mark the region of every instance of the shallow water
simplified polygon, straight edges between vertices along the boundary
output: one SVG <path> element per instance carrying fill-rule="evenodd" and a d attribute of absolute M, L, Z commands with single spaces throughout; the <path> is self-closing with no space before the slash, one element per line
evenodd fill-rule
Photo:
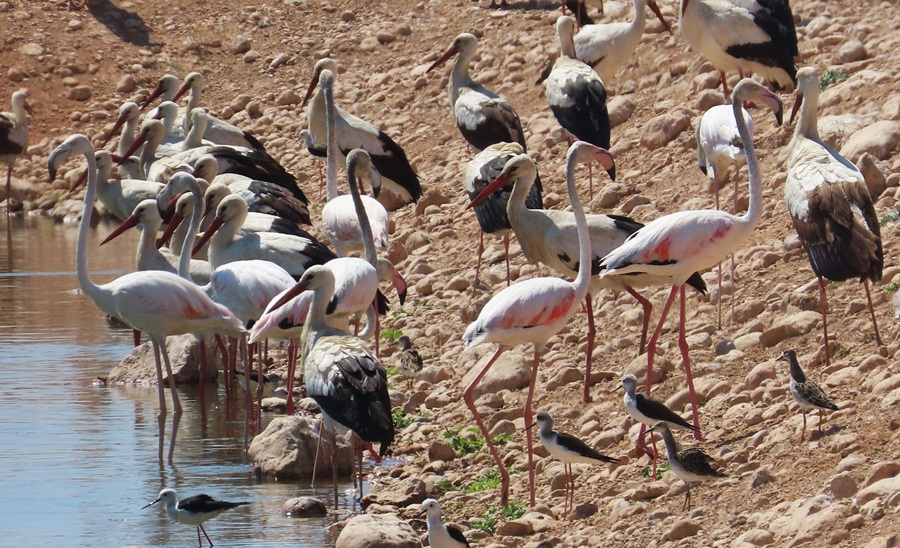
<path fill-rule="evenodd" d="M 0 217 L 0 460 L 5 472 L 0 481 L 0 546 L 189 546 L 196 542 L 195 527 L 171 522 L 159 504 L 142 511 L 164 486 L 177 489 L 181 496 L 205 493 L 220 499 L 251 502 L 249 506 L 234 509 L 204 525 L 216 546 L 332 546 L 334 541 L 325 532 L 336 517 L 301 519 L 283 517 L 280 506 L 291 497 L 313 495 L 329 502 L 330 484 L 324 483 L 311 490 L 308 483 L 279 483 L 257 479 L 242 450 L 244 416 L 241 402 L 227 402 L 222 385 L 207 386 L 202 396 L 196 387 L 178 387 L 185 411 L 180 420 L 173 465 L 158 463 L 157 391 L 155 387 L 105 387 L 92 385 L 132 350 L 131 330 L 111 326 L 88 298 L 80 294 L 74 271 L 77 226 L 59 224 L 41 217 L 12 217 L 9 230 L 4 217 Z M 98 248 L 99 242 L 112 228 L 103 224 L 91 232 L 89 263 L 96 283 L 105 282 L 131 269 L 136 232 Z M 340 508 L 352 510 L 343 484 Z M 172 432 L 171 412 L 165 427 L 167 438 Z M 273 416 L 264 414 L 263 427 Z"/>

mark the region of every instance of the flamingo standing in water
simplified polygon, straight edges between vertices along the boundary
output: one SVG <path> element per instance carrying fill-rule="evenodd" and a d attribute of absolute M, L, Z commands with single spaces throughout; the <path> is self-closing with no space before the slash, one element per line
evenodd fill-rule
<path fill-rule="evenodd" d="M 818 280 L 823 329 L 826 364 L 830 364 L 827 325 L 827 301 L 824 280 L 842 281 L 857 277 L 864 285 L 874 330 L 876 345 L 882 345 L 869 289 L 869 282 L 881 281 L 884 258 L 878 218 L 863 175 L 852 162 L 842 156 L 820 139 L 817 127 L 817 107 L 819 91 L 819 79 L 814 68 L 806 67 L 798 72 L 798 94 L 791 118 L 800 110 L 800 117 L 788 147 L 788 175 L 784 190 L 785 200 L 795 228 L 807 253 L 809 261 Z"/>
<path fill-rule="evenodd" d="M 601 266 L 607 268 L 602 277 L 647 273 L 672 277 L 672 288 L 661 313 L 660 320 L 649 341 L 645 392 L 650 395 L 652 372 L 657 342 L 676 294 L 680 294 L 679 345 L 683 359 L 692 406 L 695 437 L 701 440 L 697 401 L 693 385 L 685 331 L 685 282 L 695 272 L 707 269 L 742 247 L 752 234 L 762 215 L 763 206 L 762 179 L 752 139 L 743 116 L 742 101 L 757 100 L 772 108 L 780 125 L 783 109 L 781 100 L 773 93 L 753 80 L 744 78 L 735 88 L 732 99 L 733 111 L 746 152 L 749 170 L 750 201 L 747 213 L 740 217 L 718 210 L 687 210 L 660 217 L 639 230 L 621 246 L 602 259 Z"/>
<path fill-rule="evenodd" d="M 579 247 L 579 268 L 574 282 L 552 277 L 545 277 L 528 279 L 503 289 L 486 304 L 475 321 L 468 326 L 463 337 L 467 348 L 484 343 L 497 342 L 498 348 L 463 393 L 464 400 L 474 416 L 501 475 L 501 500 L 503 505 L 507 505 L 509 493 L 509 476 L 491 440 L 490 435 L 474 403 L 473 393 L 479 382 L 505 350 L 520 344 L 533 344 L 534 354 L 530 384 L 525 406 L 525 424 L 533 424 L 532 407 L 533 393 L 542 352 L 548 340 L 559 332 L 568 322 L 588 293 L 591 274 L 591 246 L 588 224 L 575 187 L 574 170 L 576 163 L 595 159 L 609 171 L 614 170 L 614 161 L 608 151 L 586 143 L 576 142 L 567 152 L 567 188 L 575 217 Z M 530 504 L 534 507 L 535 499 L 532 432 L 526 431 L 529 466 Z M 510 178 L 509 172 L 521 163 L 516 160 L 528 157 L 521 155 L 508 162 L 500 177 Z"/>
<path fill-rule="evenodd" d="M 99 286 L 92 281 L 87 266 L 87 237 L 96 195 L 96 166 L 93 147 L 87 137 L 77 134 L 70 137 L 54 150 L 49 159 L 49 168 L 51 179 L 55 178 L 58 167 L 66 159 L 74 155 L 84 155 L 88 163 L 87 186 L 76 251 L 76 271 L 80 287 L 102 312 L 119 319 L 134 329 L 148 333 L 152 342 L 156 364 L 160 417 L 166 416 L 166 409 L 160 353 L 165 363 L 176 415 L 180 415 L 182 408 L 175 387 L 175 380 L 165 346 L 167 336 L 189 333 L 204 335 L 216 333 L 237 334 L 244 331 L 240 321 L 226 308 L 212 301 L 198 286 L 172 273 L 160 271 L 145 271 L 126 274 L 107 284 Z"/>

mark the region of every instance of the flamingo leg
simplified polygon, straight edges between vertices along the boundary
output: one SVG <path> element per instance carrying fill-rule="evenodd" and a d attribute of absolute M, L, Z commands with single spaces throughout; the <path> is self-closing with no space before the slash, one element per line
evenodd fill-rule
<path fill-rule="evenodd" d="M 700 430 L 698 404 L 692 378 L 688 348 L 686 340 L 685 325 L 685 285 L 680 285 L 680 310 L 679 333 L 679 345 L 683 359 L 692 408 L 693 422 L 696 429 L 693 436 L 699 441 L 703 440 Z"/>
<path fill-rule="evenodd" d="M 245 416 L 252 413 L 252 399 L 250 387 L 250 374 L 252 370 L 252 356 L 253 352 L 252 345 L 246 345 L 246 337 L 242 334 L 242 347 L 245 351 L 244 357 L 247 361 L 244 370 L 244 378 L 245 412 Z"/>
<path fill-rule="evenodd" d="M 166 372 L 169 380 L 169 385 L 173 401 L 174 412 L 176 416 L 182 414 L 182 408 L 176 388 L 176 384 L 174 375 L 165 345 L 165 339 L 163 339 L 159 349 L 163 359 L 166 368 Z"/>
<path fill-rule="evenodd" d="M 337 478 L 338 477 L 337 470 L 337 445 L 336 440 L 337 432 L 335 429 L 331 429 L 331 435 L 332 447 L 331 458 L 333 478 L 334 510 L 337 510 L 338 506 L 338 487 Z"/>
<path fill-rule="evenodd" d="M 201 397 L 202 395 L 205 383 L 206 359 L 206 346 L 205 341 L 202 337 L 200 340 L 200 349 L 199 372 L 199 386 Z"/>
<path fill-rule="evenodd" d="M 140 346 L 141 342 L 141 331 L 136 329 L 133 329 L 133 335 L 134 345 L 135 347 Z"/>
<path fill-rule="evenodd" d="M 256 413 L 258 418 L 256 427 L 257 429 L 257 435 L 261 430 L 261 403 L 264 386 L 264 374 L 263 365 L 262 344 L 257 342 L 257 351 L 258 355 L 257 368 L 258 380 L 256 393 L 257 407 Z"/>
<path fill-rule="evenodd" d="M 726 75 L 724 71 L 720 71 L 722 85 L 723 87 L 724 95 L 727 102 L 730 98 L 730 91 L 729 91 L 726 79 Z"/>
<path fill-rule="evenodd" d="M 875 340 L 878 347 L 884 346 L 883 345 L 879 332 L 876 318 L 872 301 L 870 291 L 868 280 L 864 280 L 864 285 L 868 304 L 873 325 L 874 331 Z"/>
<path fill-rule="evenodd" d="M 734 320 L 735 302 L 736 280 L 735 265 L 734 252 L 730 256 L 730 262 L 731 268 L 730 272 L 731 276 L 731 284 L 732 284 L 730 296 L 730 318 L 729 325 L 733 326 Z M 738 188 L 737 181 L 738 175 L 736 172 L 733 184 L 733 194 L 732 215 L 736 214 L 738 194 Z"/>
<path fill-rule="evenodd" d="M 471 286 L 475 289 L 478 285 L 479 277 L 482 255 L 484 248 L 484 232 L 479 229 L 480 233 L 479 244 L 477 254 L 477 261 L 475 274 L 475 278 Z"/>
<path fill-rule="evenodd" d="M 717 331 L 721 331 L 722 327 L 722 319 L 721 321 L 722 313 L 722 273 L 721 260 L 717 265 L 717 283 L 718 287 L 717 300 Z"/>
<path fill-rule="evenodd" d="M 288 352 L 287 392 L 286 413 L 289 416 L 294 414 L 294 404 L 292 394 L 296 364 L 296 346 L 292 338 L 289 343 Z"/>
<path fill-rule="evenodd" d="M 646 374 L 645 391 L 646 395 L 650 396 L 651 382 L 651 376 L 654 358 L 656 351 L 656 345 L 667 316 L 676 295 L 678 289 L 678 285 L 673 285 L 669 295 L 664 305 L 659 322 L 648 342 L 648 364 Z"/>
<path fill-rule="evenodd" d="M 163 382 L 162 368 L 160 354 L 160 348 L 155 339 L 152 339 L 152 345 L 154 354 L 157 378 L 159 405 L 159 416 L 164 418 L 167 413 Z M 160 461 L 162 456 L 160 452 Z"/>
<path fill-rule="evenodd" d="M 586 365 L 583 398 L 583 403 L 590 403 L 592 399 L 589 392 L 590 386 L 590 378 L 596 330 L 592 309 L 592 295 L 588 294 L 585 298 L 585 305 L 588 321 L 587 347 L 586 354 Z"/>
<path fill-rule="evenodd" d="M 507 287 L 509 287 L 511 282 L 510 277 L 510 270 L 509 247 L 509 234 L 508 230 L 504 236 L 504 242 L 506 262 L 506 277 Z"/>
<path fill-rule="evenodd" d="M 534 389 L 536 384 L 538 368 L 542 351 L 542 349 L 536 346 L 535 349 L 530 383 L 524 411 L 525 424 L 530 425 L 534 423 L 532 408 Z M 535 477 L 533 461 L 533 440 L 532 429 L 528 428 L 526 432 L 528 455 L 529 483 L 530 506 L 534 507 L 536 503 L 535 488 Z"/>
<path fill-rule="evenodd" d="M 467 406 L 473 414 L 474 418 L 486 441 L 489 451 L 497 466 L 501 477 L 501 504 L 505 507 L 508 503 L 510 478 L 500 458 L 494 445 L 491 440 L 490 435 L 475 405 L 473 398 L 474 389 L 490 368 L 506 348 L 500 345 L 495 353 L 482 368 L 482 369 L 465 390 L 463 396 L 465 402 Z M 529 434 L 529 448 L 531 439 Z M 529 450 L 529 458 L 531 458 L 531 454 Z"/>
<path fill-rule="evenodd" d="M 649 324 L 652 308 L 651 302 L 631 287 L 626 285 L 625 287 L 627 292 L 631 295 L 639 302 L 643 309 L 642 326 L 642 330 L 639 355 L 644 353 L 646 346 L 646 341 L 649 328 Z"/>
<path fill-rule="evenodd" d="M 824 342 L 826 362 L 826 366 L 830 366 L 830 351 L 828 339 L 827 322 L 827 299 L 825 286 L 823 278 L 820 276 L 818 279 L 820 298 L 820 304 L 823 323 Z"/>

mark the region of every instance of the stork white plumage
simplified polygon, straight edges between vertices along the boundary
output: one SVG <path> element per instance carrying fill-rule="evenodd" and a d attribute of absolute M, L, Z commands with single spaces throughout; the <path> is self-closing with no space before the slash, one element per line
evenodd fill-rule
<path fill-rule="evenodd" d="M 337 428 L 350 430 L 366 442 L 381 443 L 379 454 L 384 456 L 395 435 L 385 369 L 363 341 L 341 329 L 329 325 L 326 319 L 326 310 L 335 288 L 335 275 L 327 265 L 314 265 L 307 270 L 296 285 L 270 307 L 275 309 L 308 289 L 314 294 L 301 338 L 301 350 L 307 394 L 318 403 L 329 430 L 335 433 Z M 337 505 L 336 467 L 333 466 L 335 503 Z M 336 438 L 332 436 L 333 465 L 336 452 Z"/>
<path fill-rule="evenodd" d="M 601 148 L 610 148 L 611 126 L 606 103 L 607 97 L 605 86 L 598 75 L 585 63 L 577 59 L 574 44 L 575 20 L 568 16 L 560 16 L 555 24 L 560 40 L 560 56 L 554 63 L 553 69 L 545 81 L 546 97 L 553 114 L 562 127 L 577 139 Z M 592 173 L 589 185 L 591 199 L 593 199 Z"/>
<path fill-rule="evenodd" d="M 293 277 L 299 277 L 310 265 L 322 264 L 336 257 L 331 251 L 308 233 L 303 236 L 265 232 L 251 233 L 239 232 L 247 216 L 247 204 L 240 196 L 230 195 L 222 200 L 216 210 L 215 217 L 200 239 L 194 244 L 194 251 L 198 250 L 208 241 L 210 242 L 208 256 L 211 267 L 215 270 L 220 266 L 234 261 L 256 259 L 271 261 L 286 269 Z"/>
<path fill-rule="evenodd" d="M 141 233 L 137 249 L 136 265 L 138 271 L 157 270 L 173 273 L 177 273 L 181 247 L 176 254 L 160 251 L 157 247 L 155 238 L 162 224 L 162 219 L 159 212 L 156 199 L 148 199 L 140 202 L 131 215 L 125 219 L 122 223 L 101 242 L 101 246 L 114 239 L 131 228 L 137 227 Z M 191 280 L 202 285 L 208 283 L 211 273 L 209 262 L 197 259 L 190 259 L 190 272 Z"/>
<path fill-rule="evenodd" d="M 818 279 L 823 327 L 826 364 L 830 364 L 827 325 L 827 304 L 824 280 L 840 281 L 857 278 L 864 283 L 877 346 L 882 345 L 869 289 L 869 281 L 877 282 L 881 279 L 884 259 L 879 222 L 863 175 L 851 161 L 841 155 L 820 138 L 817 127 L 817 108 L 819 92 L 819 78 L 814 68 L 804 67 L 798 73 L 798 96 L 793 108 L 792 119 L 799 109 L 800 117 L 788 147 L 787 178 L 784 189 L 784 197 L 795 228 L 806 251 L 812 268 Z"/>
<path fill-rule="evenodd" d="M 591 248 L 588 224 L 574 183 L 574 166 L 578 159 L 577 151 L 583 146 L 589 146 L 593 157 L 608 169 L 613 168 L 613 159 L 607 151 L 586 144 L 570 147 L 567 156 L 567 188 L 575 217 L 579 245 L 578 270 L 574 283 L 553 277 L 531 278 L 510 286 L 497 293 L 482 309 L 477 319 L 468 326 L 463 337 L 467 348 L 484 343 L 497 342 L 498 348 L 465 390 L 463 397 L 484 437 L 487 445 L 501 475 L 501 503 L 505 506 L 508 502 L 510 478 L 475 405 L 473 395 L 475 388 L 497 359 L 506 349 L 522 344 L 532 344 L 535 350 L 530 383 L 524 411 L 526 424 L 532 424 L 532 400 L 540 358 L 547 341 L 565 326 L 588 293 L 591 274 Z M 535 501 L 532 435 L 529 429 L 526 434 L 529 459 L 530 504 L 534 507 Z M 522 154 L 509 161 L 500 176 L 509 179 L 509 173 L 523 163 L 517 160 L 528 157 Z"/>
<path fill-rule="evenodd" d="M 88 180 L 76 251 L 76 271 L 81 289 L 101 311 L 122 321 L 133 328 L 149 334 L 153 343 L 158 381 L 158 391 L 161 417 L 166 414 L 160 358 L 161 352 L 165 362 L 176 414 L 182 411 L 174 383 L 174 377 L 165 348 L 166 336 L 188 333 L 200 334 L 221 332 L 235 334 L 244 331 L 240 321 L 224 307 L 214 302 L 193 283 L 168 272 L 154 271 L 137 272 L 124 275 L 109 283 L 98 286 L 91 280 L 87 265 L 87 237 L 96 194 L 96 167 L 93 147 L 88 138 L 82 135 L 73 135 L 54 150 L 49 159 L 50 174 L 53 179 L 60 164 L 69 156 L 83 154 L 88 162 Z"/>
<path fill-rule="evenodd" d="M 136 103 L 128 101 L 122 104 L 119 108 L 119 114 L 116 121 L 110 131 L 104 138 L 100 147 L 105 147 L 111 138 L 119 132 L 120 138 L 118 148 L 119 156 L 125 153 L 133 142 L 140 118 L 140 108 Z"/>
<path fill-rule="evenodd" d="M 742 79 L 745 74 L 757 73 L 783 87 L 796 83 L 796 68 L 794 59 L 799 53 L 795 28 L 789 0 L 680 0 L 680 28 L 682 36 L 691 48 L 704 57 L 721 72 L 723 90 L 727 99 L 729 95 L 725 72 L 738 71 Z"/>
<path fill-rule="evenodd" d="M 731 165 L 735 166 L 735 180 L 742 165 L 746 165 L 746 156 L 731 105 L 716 105 L 705 112 L 697 125 L 696 131 L 698 163 L 702 172 L 709 177 L 709 185 L 714 189 L 716 209 L 720 209 L 719 190 L 729 182 Z M 718 273 L 717 324 L 721 330 L 722 288 L 721 262 L 717 265 Z M 732 322 L 734 316 L 735 262 L 732 254 L 731 259 L 731 314 Z M 742 109 L 743 117 L 749 133 L 752 137 L 754 131 L 752 119 L 746 109 Z M 731 214 L 736 213 L 738 197 L 738 187 L 736 179 L 733 186 L 734 193 Z"/>
<path fill-rule="evenodd" d="M 663 16 L 655 0 L 633 0 L 634 10 L 634 19 L 630 22 L 615 22 L 603 24 L 592 24 L 584 26 L 574 35 L 575 57 L 593 68 L 605 85 L 610 85 L 618 73 L 630 60 L 642 38 L 647 19 L 645 11 L 648 7 L 660 21 L 666 30 L 671 33 L 671 28 Z"/>
<path fill-rule="evenodd" d="M 507 100 L 474 81 L 469 74 L 469 66 L 477 51 L 478 45 L 477 38 L 468 32 L 457 36 L 449 48 L 427 69 L 426 74 L 445 63 L 455 55 L 459 55 L 454 65 L 449 82 L 449 102 L 458 127 L 466 142 L 478 151 L 484 150 L 491 145 L 502 142 L 517 143 L 526 149 L 525 137 L 518 114 Z"/>
<path fill-rule="evenodd" d="M 122 220 L 126 219 L 142 201 L 156 198 L 163 189 L 165 185 L 161 183 L 137 179 L 109 179 L 113 166 L 113 157 L 106 151 L 99 150 L 95 154 L 97 196 L 107 210 L 115 217 Z M 79 186 L 78 182 L 72 187 L 73 191 Z M 87 171 L 82 174 L 86 181 Z"/>
<path fill-rule="evenodd" d="M 304 205 L 292 197 L 281 187 L 262 182 L 258 185 L 251 181 L 246 186 L 240 182 L 236 182 L 229 185 L 217 182 L 209 185 L 204 194 L 206 212 L 215 212 L 222 200 L 228 196 L 235 195 L 241 197 L 248 205 L 248 215 L 241 227 L 243 231 L 258 232 L 274 232 L 301 236 L 307 234 L 294 219 L 280 216 L 275 214 L 280 211 L 285 212 L 295 218 L 301 216 L 302 211 L 308 211 Z M 204 231 L 212 220 L 212 215 L 204 218 Z M 271 204 L 275 207 L 268 207 L 264 204 Z M 254 201 L 252 207 L 248 200 Z M 246 190 L 240 190 L 243 186 Z"/>
<path fill-rule="evenodd" d="M 511 227 L 507 214 L 507 205 L 513 186 L 509 184 L 497 192 L 492 193 L 473 207 L 480 229 L 475 276 L 471 286 L 478 287 L 481 260 L 484 249 L 484 233 L 503 234 L 506 262 L 507 284 L 510 285 L 509 252 L 509 232 Z M 499 176 L 508 160 L 519 154 L 524 154 L 524 148 L 518 143 L 501 142 L 489 146 L 477 154 L 467 163 L 464 179 L 464 185 L 470 200 L 474 200 L 494 180 Z M 525 208 L 534 209 L 543 207 L 540 180 L 536 178 L 525 199 Z"/>
<path fill-rule="evenodd" d="M 748 240 L 761 217 L 763 208 L 762 179 L 753 142 L 743 118 L 742 100 L 757 100 L 771 107 L 780 123 L 783 108 L 780 99 L 773 93 L 751 79 L 744 79 L 735 88 L 732 100 L 733 111 L 745 147 L 749 170 L 750 201 L 748 211 L 740 217 L 718 210 L 691 210 L 681 211 L 658 218 L 637 231 L 627 242 L 603 258 L 601 265 L 607 269 L 601 276 L 626 275 L 636 273 L 647 273 L 671 277 L 672 288 L 661 313 L 660 320 L 649 341 L 645 391 L 649 396 L 656 345 L 669 310 L 676 295 L 680 293 L 679 343 L 691 398 L 695 436 L 700 439 L 698 409 L 691 373 L 685 329 L 685 309 L 684 284 L 692 273 L 710 268 L 729 254 L 740 248 Z"/>
<path fill-rule="evenodd" d="M 388 213 L 384 206 L 374 198 L 367 196 L 359 196 L 364 209 L 362 213 L 358 213 L 355 206 L 356 200 L 352 195 L 352 190 L 357 184 L 357 180 L 350 180 L 351 195 L 339 196 L 337 188 L 337 169 L 335 165 L 339 154 L 337 123 L 337 111 L 333 98 L 333 75 L 330 70 L 324 69 L 320 72 L 319 83 L 324 98 L 326 114 L 327 160 L 326 187 L 328 200 L 322 210 L 323 230 L 339 256 L 344 257 L 353 251 L 363 250 L 367 244 L 366 237 L 362 228 L 361 216 L 365 216 L 375 247 L 385 250 L 389 247 L 389 222 Z M 358 173 L 367 177 L 371 184 L 374 196 L 378 196 L 381 186 L 381 178 L 376 170 L 372 169 L 370 156 L 366 153 L 366 157 L 356 161 L 366 164 L 359 166 Z M 349 152 L 347 156 L 348 180 L 349 178 Z"/>
<path fill-rule="evenodd" d="M 395 201 L 391 204 L 386 203 L 388 196 L 380 194 L 381 201 L 393 209 L 418 201 L 422 193 L 418 175 L 414 171 L 403 149 L 391 138 L 375 126 L 337 106 L 336 109 L 336 140 L 340 154 L 339 163 L 343 166 L 347 153 L 356 148 L 361 148 L 369 154 L 376 169 L 381 176 L 383 189 Z M 303 105 L 313 98 L 307 112 L 308 128 L 314 141 L 317 146 L 327 145 L 327 127 L 324 93 L 321 88 L 316 92 L 322 71 L 328 69 L 336 80 L 337 64 L 333 59 L 323 58 L 316 62 L 311 81 Z"/>
<path fill-rule="evenodd" d="M 506 207 L 509 220 L 526 258 L 534 264 L 543 263 L 564 276 L 576 276 L 579 269 L 578 259 L 580 240 L 577 233 L 577 219 L 574 213 L 560 210 L 528 209 L 525 202 L 536 173 L 534 163 L 528 155 L 520 155 L 508 161 L 501 174 L 472 201 L 476 205 L 496 191 L 511 184 L 513 188 Z M 589 390 L 595 331 L 592 304 L 593 297 L 602 288 L 626 291 L 636 298 L 644 307 L 644 325 L 640 351 L 642 352 L 650 315 L 651 303 L 632 288 L 667 284 L 667 277 L 642 274 L 628 277 L 591 277 L 589 290 L 585 298 L 585 306 L 588 318 L 588 334 L 583 402 L 591 401 Z M 622 244 L 643 225 L 623 216 L 591 214 L 586 216 L 591 246 L 590 262 L 592 274 L 599 274 L 598 261 Z M 597 147 L 578 141 L 570 149 L 569 155 L 575 160 L 566 166 L 573 169 L 579 164 L 593 161 Z M 700 274 L 694 274 L 687 282 L 702 293 L 706 289 Z M 614 165 L 610 162 L 607 166 L 611 177 L 615 179 Z M 574 178 L 574 173 L 566 176 Z"/>
<path fill-rule="evenodd" d="M 17 158 L 27 149 L 28 141 L 28 125 L 27 114 L 34 114 L 33 110 L 28 103 L 29 93 L 27 89 L 22 89 L 13 93 L 11 98 L 12 112 L 0 112 L 0 164 L 7 164 L 7 170 L 6 187 L 7 217 L 10 213 L 11 201 L 11 174 Z"/>

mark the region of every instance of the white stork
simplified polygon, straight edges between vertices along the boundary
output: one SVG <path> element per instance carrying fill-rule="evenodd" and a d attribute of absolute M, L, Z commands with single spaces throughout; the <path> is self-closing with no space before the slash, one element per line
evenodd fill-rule
<path fill-rule="evenodd" d="M 340 153 L 339 162 L 344 165 L 346 155 L 354 148 L 361 148 L 369 154 L 383 181 L 383 190 L 400 202 L 399 207 L 417 201 L 421 195 L 421 188 L 418 175 L 414 171 L 403 149 L 392 139 L 373 125 L 347 112 L 340 107 L 336 107 L 337 144 Z M 312 79 L 303 103 L 305 105 L 312 96 L 312 101 L 307 112 L 309 130 L 316 145 L 320 146 L 327 142 L 326 113 L 324 94 L 320 88 L 313 98 L 322 70 L 328 69 L 336 79 L 337 73 L 337 64 L 333 59 L 323 58 L 316 62 Z M 385 203 L 387 197 L 383 195 L 381 202 Z"/>
<path fill-rule="evenodd" d="M 11 196 L 11 173 L 17 158 L 26 150 L 28 143 L 28 125 L 27 114 L 35 114 L 27 101 L 29 94 L 28 89 L 22 89 L 13 93 L 11 98 L 12 112 L 0 112 L 0 164 L 7 164 L 6 194 L 7 206 L 7 216 L 10 212 Z"/>
<path fill-rule="evenodd" d="M 804 67 L 798 73 L 798 95 L 792 116 L 800 109 L 800 117 L 788 147 L 787 180 L 784 188 L 785 200 L 793 222 L 819 283 L 826 364 L 830 364 L 826 315 L 827 305 L 824 277 L 835 282 L 856 278 L 864 283 L 874 329 L 876 344 L 882 346 L 869 289 L 869 281 L 877 282 L 881 279 L 884 259 L 879 223 L 864 177 L 855 165 L 821 140 L 817 127 L 817 107 L 819 91 L 819 78 L 814 68 Z"/>
<path fill-rule="evenodd" d="M 738 71 L 743 79 L 744 74 L 757 73 L 783 88 L 796 82 L 796 68 L 794 59 L 799 53 L 793 17 L 788 0 L 680 0 L 680 29 L 685 40 L 691 48 L 708 60 L 721 72 L 723 90 L 727 99 L 729 92 L 724 74 L 728 71 Z"/>

